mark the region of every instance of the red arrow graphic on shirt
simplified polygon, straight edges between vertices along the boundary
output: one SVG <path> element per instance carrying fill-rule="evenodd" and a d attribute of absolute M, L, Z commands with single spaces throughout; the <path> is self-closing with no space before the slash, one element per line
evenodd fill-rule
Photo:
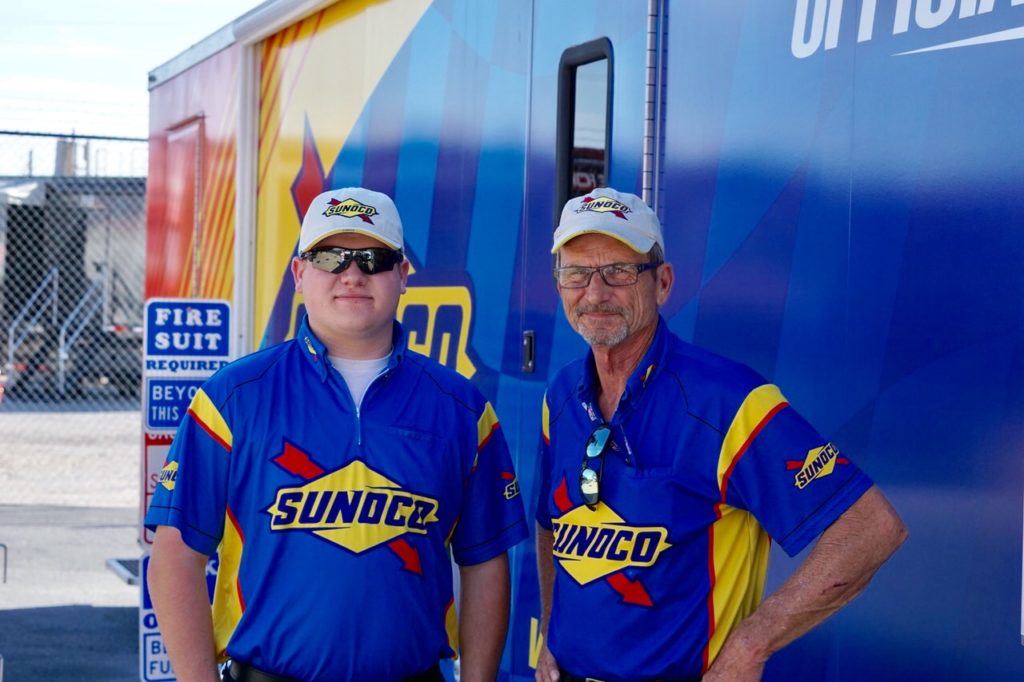
<path fill-rule="evenodd" d="M 653 601 L 640 580 L 630 580 L 625 574 L 620 572 L 607 577 L 606 581 L 622 598 L 623 603 L 649 607 L 653 607 Z M 571 510 L 572 504 L 569 498 L 566 478 L 564 477 L 553 493 L 554 504 L 563 514 Z"/>
<path fill-rule="evenodd" d="M 606 579 L 610 586 L 618 593 L 622 596 L 623 603 L 649 607 L 653 607 L 653 602 L 643 585 L 639 580 L 632 581 L 627 578 L 624 573 L 617 573 L 610 576 Z"/>
<path fill-rule="evenodd" d="M 555 490 L 553 494 L 554 502 L 557 508 L 563 513 L 568 512 L 572 505 L 568 495 L 566 478 L 564 476 L 560 484 Z"/>
<path fill-rule="evenodd" d="M 404 569 L 418 574 L 422 574 L 422 569 L 420 561 L 420 557 L 417 550 L 413 547 L 404 539 L 399 538 L 388 543 L 388 548 L 402 560 Z"/>
<path fill-rule="evenodd" d="M 311 459 L 309 455 L 286 440 L 283 452 L 273 460 L 277 464 L 286 471 L 305 480 L 310 480 L 324 474 L 324 469 Z"/>
<path fill-rule="evenodd" d="M 786 470 L 795 470 L 802 469 L 805 463 L 804 461 L 798 460 L 785 460 Z M 850 465 L 850 460 L 845 457 L 839 457 L 835 460 L 837 465 Z"/>
<path fill-rule="evenodd" d="M 311 459 L 309 455 L 288 441 L 285 441 L 283 452 L 272 460 L 286 471 L 305 480 L 311 480 L 326 473 L 323 468 Z M 422 575 L 422 568 L 418 550 L 404 539 L 400 538 L 387 543 L 388 548 L 403 562 L 403 569 Z"/>

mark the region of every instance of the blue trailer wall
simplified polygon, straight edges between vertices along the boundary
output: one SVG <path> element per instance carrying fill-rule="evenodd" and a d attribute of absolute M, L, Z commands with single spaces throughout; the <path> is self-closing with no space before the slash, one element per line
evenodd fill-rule
<path fill-rule="evenodd" d="M 912 537 L 861 598 L 831 621 L 773 658 L 766 679 L 1024 679 L 1024 652 L 1020 647 L 1022 498 L 1021 427 L 1024 423 L 1022 333 L 1024 179 L 1022 43 L 1010 41 L 907 54 L 902 53 L 1004 31 L 1024 24 L 1024 10 L 1001 2 L 991 13 L 960 18 L 957 12 L 936 28 L 920 28 L 916 7 L 906 31 L 894 33 L 895 3 L 879 3 L 871 39 L 860 42 L 860 3 L 845 3 L 836 46 L 798 59 L 790 49 L 799 2 L 671 3 L 664 208 L 668 253 L 681 277 L 670 307 L 672 326 L 683 337 L 748 363 L 780 385 L 793 404 L 869 471 L 897 507 Z M 768 590 L 776 588 L 798 563 L 775 551 Z"/>
<path fill-rule="evenodd" d="M 1024 437 L 1024 245 L 1023 42 L 1014 39 L 922 52 L 916 50 L 991 35 L 1024 35 L 1024 5 L 967 1 L 872 3 L 805 0 L 667 1 L 663 172 L 658 205 L 678 283 L 663 313 L 681 337 L 747 363 L 781 387 L 789 401 L 873 476 L 909 525 L 911 539 L 862 596 L 841 614 L 771 659 L 765 679 L 1024 679 L 1024 652 L 1021 647 L 1022 441 Z M 393 194 L 405 221 L 409 250 L 420 277 L 464 282 L 472 293 L 474 317 L 468 344 L 478 383 L 496 406 L 515 458 L 529 515 L 534 511 L 541 398 L 547 378 L 585 349 L 562 315 L 551 281 L 549 248 L 555 204 L 556 97 L 558 60 L 568 47 L 606 36 L 614 54 L 610 184 L 639 193 L 644 126 L 647 2 L 438 0 L 428 9 L 382 80 L 336 160 L 326 159 L 325 186 L 362 184 Z M 538 608 L 534 550 L 526 544 L 513 551 L 514 608 L 502 676 L 532 680 Z M 520 371 L 522 331 L 537 334 L 536 372 Z M 768 590 L 776 588 L 799 562 L 774 551 Z"/>

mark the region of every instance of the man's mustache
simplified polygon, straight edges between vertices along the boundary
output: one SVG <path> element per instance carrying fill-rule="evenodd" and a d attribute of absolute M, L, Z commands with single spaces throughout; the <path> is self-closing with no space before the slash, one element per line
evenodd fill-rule
<path fill-rule="evenodd" d="M 624 315 L 624 308 L 617 306 L 605 304 L 578 305 L 574 311 L 575 317 L 578 318 L 585 314 L 592 313 L 608 313 Z"/>

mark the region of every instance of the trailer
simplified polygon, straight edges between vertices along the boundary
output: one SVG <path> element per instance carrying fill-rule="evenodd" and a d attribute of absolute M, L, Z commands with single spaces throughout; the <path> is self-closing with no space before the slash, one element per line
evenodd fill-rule
<path fill-rule="evenodd" d="M 1022 447 L 1024 443 L 1024 143 L 1023 1 L 1017 0 L 777 1 L 609 0 L 269 0 L 151 73 L 146 296 L 224 299 L 233 304 L 235 356 L 290 338 L 303 311 L 288 271 L 305 207 L 323 189 L 359 184 L 392 195 L 402 215 L 413 273 L 399 311 L 413 347 L 472 378 L 495 406 L 513 454 L 529 516 L 535 505 L 541 399 L 547 378 L 586 349 L 561 314 L 551 278 L 550 237 L 563 201 L 600 184 L 638 193 L 659 213 L 678 282 L 662 314 L 680 337 L 748 364 L 782 388 L 790 402 L 866 469 L 893 502 L 910 529 L 910 539 L 855 603 L 769 660 L 764 679 L 1022 679 Z M 528 542 L 512 551 L 513 608 L 501 679 L 531 680 L 540 645 L 535 551 Z M 769 570 L 770 593 L 798 563 L 774 551 Z"/>

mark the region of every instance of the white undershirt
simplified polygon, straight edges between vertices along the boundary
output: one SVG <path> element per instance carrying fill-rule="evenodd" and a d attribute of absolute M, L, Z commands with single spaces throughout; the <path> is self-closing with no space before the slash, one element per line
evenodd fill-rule
<path fill-rule="evenodd" d="M 329 356 L 329 360 L 342 376 L 352 396 L 358 413 L 367 389 L 372 382 L 386 367 L 390 354 L 379 359 L 361 360 Z"/>

